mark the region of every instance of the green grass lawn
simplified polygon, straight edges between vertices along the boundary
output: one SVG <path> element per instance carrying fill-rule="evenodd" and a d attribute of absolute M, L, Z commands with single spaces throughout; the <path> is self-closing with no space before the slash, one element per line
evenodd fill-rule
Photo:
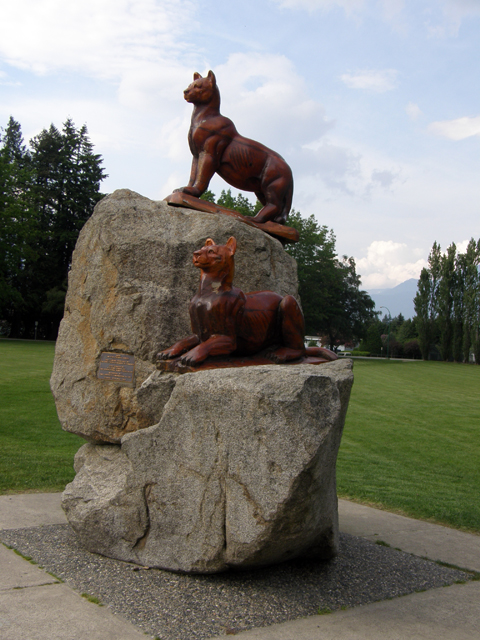
<path fill-rule="evenodd" d="M 410 362 L 367 360 L 356 360 L 354 366 L 355 379 L 337 466 L 338 492 L 340 496 L 403 512 L 411 516 L 430 519 L 457 527 L 480 532 L 480 367 L 438 362 Z"/>
<path fill-rule="evenodd" d="M 480 367 L 432 362 L 409 362 L 370 360 L 355 360 L 355 379 L 337 466 L 338 491 L 340 496 L 461 528 L 480 532 Z M 0 340 L 0 493 L 24 491 L 57 491 L 73 479 L 73 456 L 85 440 L 61 430 L 48 384 L 54 356 L 54 343 Z"/>
<path fill-rule="evenodd" d="M 49 380 L 52 369 L 55 343 L 0 340 L 0 493 L 13 492 L 62 490 L 74 477 L 73 464 L 73 457 L 78 449 L 85 441 L 77 436 L 62 431 L 56 412 L 55 405 L 49 387 Z"/>

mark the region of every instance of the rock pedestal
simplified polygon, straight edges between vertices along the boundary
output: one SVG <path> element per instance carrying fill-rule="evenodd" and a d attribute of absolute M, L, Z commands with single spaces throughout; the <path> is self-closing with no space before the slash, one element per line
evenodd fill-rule
<path fill-rule="evenodd" d="M 276 365 L 204 371 L 175 377 L 173 390 L 158 424 L 123 436 L 120 445 L 84 445 L 76 455 L 76 479 L 64 489 L 63 505 L 70 523 L 87 549 L 122 560 L 177 571 L 210 573 L 232 568 L 255 567 L 302 556 L 328 559 L 337 552 L 338 524 L 335 478 L 335 464 L 353 378 L 350 361 L 337 361 L 322 365 L 280 366 Z"/>
<path fill-rule="evenodd" d="M 81 232 L 73 257 L 64 316 L 60 328 L 51 383 L 62 427 L 87 439 L 75 458 L 76 479 L 64 489 L 63 504 L 69 522 L 87 549 L 118 559 L 178 571 L 211 573 L 233 568 L 256 567 L 300 556 L 328 558 L 336 553 L 338 534 L 335 464 L 353 378 L 349 362 L 341 361 L 318 365 L 274 365 L 201 371 L 182 375 L 155 370 L 155 354 L 190 334 L 188 305 L 198 287 L 200 273 L 192 264 L 192 253 L 203 246 L 207 236 L 222 244 L 232 235 L 237 241 L 235 285 L 245 291 L 269 290 L 297 296 L 296 264 L 277 240 L 231 217 L 172 207 L 163 202 L 154 202 L 124 189 L 102 200 Z"/>

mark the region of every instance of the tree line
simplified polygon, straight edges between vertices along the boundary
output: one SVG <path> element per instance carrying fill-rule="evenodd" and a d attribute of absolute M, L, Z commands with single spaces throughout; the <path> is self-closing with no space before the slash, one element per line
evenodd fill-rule
<path fill-rule="evenodd" d="M 480 337 L 479 333 L 480 319 L 480 240 L 475 241 L 472 237 L 464 253 L 459 253 L 454 242 L 449 246 L 446 252 L 442 253 L 440 245 L 435 242 L 429 255 L 428 266 L 422 270 L 418 283 L 418 290 L 414 300 L 419 343 L 423 358 L 427 360 L 431 358 L 432 352 L 437 345 L 443 361 L 452 360 L 456 362 L 468 362 L 472 351 L 476 362 L 480 364 Z"/>
<path fill-rule="evenodd" d="M 60 131 L 52 124 L 30 140 L 29 147 L 24 142 L 20 124 L 11 116 L 7 125 L 0 130 L 0 332 L 15 338 L 55 339 L 63 312 L 71 256 L 80 230 L 92 213 L 96 203 L 101 199 L 100 184 L 106 175 L 102 166 L 102 157 L 94 153 L 85 124 L 79 128 L 68 118 Z"/>
<path fill-rule="evenodd" d="M 358 349 L 357 354 L 361 355 L 378 356 L 400 357 L 411 359 L 420 359 L 422 356 L 419 344 L 416 318 L 406 320 L 401 313 L 394 317 L 385 314 L 382 318 L 377 317 L 370 323 L 366 329 L 364 338 L 361 342 Z"/>
<path fill-rule="evenodd" d="M 367 327 L 364 340 L 360 343 L 360 350 L 369 355 L 387 355 L 398 357 L 416 358 L 461 362 L 469 362 L 473 353 L 476 364 L 480 364 L 480 240 L 475 241 L 472 237 L 464 253 L 459 252 L 453 242 L 443 254 L 439 244 L 435 241 L 428 258 L 428 266 L 422 270 L 418 281 L 414 304 L 416 314 L 414 318 L 406 320 L 401 314 L 393 319 L 386 315 L 381 321 L 378 317 Z"/>

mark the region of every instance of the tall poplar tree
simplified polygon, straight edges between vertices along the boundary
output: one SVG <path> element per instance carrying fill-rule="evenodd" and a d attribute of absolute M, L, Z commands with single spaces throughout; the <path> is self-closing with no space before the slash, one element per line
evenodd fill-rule
<path fill-rule="evenodd" d="M 465 266 L 464 281 L 465 285 L 464 296 L 464 317 L 463 340 L 463 350 L 464 360 L 468 363 L 471 348 L 475 356 L 475 362 L 480 365 L 480 337 L 479 333 L 480 313 L 480 277 L 479 273 L 480 257 L 480 241 L 477 242 L 472 238 L 469 243 L 466 251 L 464 255 Z"/>
<path fill-rule="evenodd" d="M 457 254 L 455 258 L 455 268 L 453 277 L 454 281 L 453 288 L 453 303 L 452 326 L 453 335 L 452 338 L 452 354 L 455 362 L 463 362 L 464 358 L 463 351 L 465 296 L 465 285 L 466 263 L 465 254 Z"/>
<path fill-rule="evenodd" d="M 468 362 L 472 350 L 475 357 L 475 362 L 480 365 L 480 240 L 476 242 L 472 237 L 464 254 L 457 254 L 456 246 L 452 243 L 443 256 L 439 245 L 435 242 L 429 257 L 429 268 L 422 270 L 418 284 L 418 290 L 414 300 L 416 315 L 416 322 L 423 359 L 428 359 L 430 350 L 437 342 L 444 360 L 453 359 L 457 362 Z"/>
<path fill-rule="evenodd" d="M 430 275 L 427 268 L 423 268 L 420 274 L 417 286 L 417 293 L 414 299 L 414 306 L 416 314 L 416 325 L 418 333 L 418 340 L 423 360 L 429 360 L 431 347 L 433 342 L 433 338 L 429 312 L 432 292 L 432 285 Z"/>
<path fill-rule="evenodd" d="M 428 259 L 428 268 L 422 269 L 418 283 L 418 290 L 414 300 L 414 304 L 417 320 L 416 324 L 419 337 L 419 344 L 422 354 L 422 358 L 427 361 L 430 357 L 430 351 L 437 341 L 438 292 L 441 280 L 442 264 L 442 255 L 440 245 L 435 241 Z"/>
<path fill-rule="evenodd" d="M 452 356 L 453 326 L 453 318 L 454 290 L 456 282 L 455 275 L 455 267 L 456 247 L 453 242 L 448 248 L 446 254 L 441 256 L 440 265 L 440 280 L 437 291 L 437 301 L 438 323 L 440 336 L 440 352 L 444 361 L 450 360 Z"/>

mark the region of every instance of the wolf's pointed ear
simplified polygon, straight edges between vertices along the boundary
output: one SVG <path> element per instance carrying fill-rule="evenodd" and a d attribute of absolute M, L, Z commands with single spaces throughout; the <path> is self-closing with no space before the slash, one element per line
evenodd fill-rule
<path fill-rule="evenodd" d="M 210 246 L 215 245 L 215 243 L 213 239 L 209 238 L 207 238 L 205 242 L 204 246 Z"/>
<path fill-rule="evenodd" d="M 230 237 L 227 242 L 226 245 L 230 251 L 231 254 L 234 255 L 236 250 L 237 243 L 235 238 L 234 237 Z"/>
<path fill-rule="evenodd" d="M 211 80 L 213 86 L 217 85 L 216 84 L 216 78 L 213 72 L 213 71 L 210 70 L 207 77 Z"/>
<path fill-rule="evenodd" d="M 199 72 L 194 72 L 193 77 L 194 81 L 195 80 L 202 78 L 202 77 Z"/>

